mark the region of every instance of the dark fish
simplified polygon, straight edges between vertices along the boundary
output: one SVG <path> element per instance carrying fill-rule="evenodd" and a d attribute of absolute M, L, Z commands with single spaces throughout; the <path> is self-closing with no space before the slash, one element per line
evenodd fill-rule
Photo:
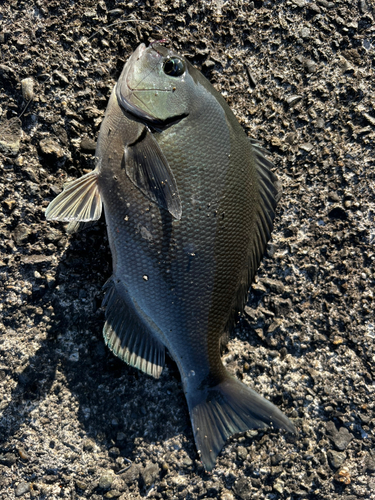
<path fill-rule="evenodd" d="M 226 439 L 233 434 L 250 429 L 274 426 L 294 433 L 294 425 L 276 407 L 227 372 L 221 361 L 220 338 L 232 328 L 246 301 L 248 292 L 270 236 L 279 190 L 276 176 L 271 171 L 272 164 L 265 158 L 263 149 L 246 135 L 223 98 L 203 76 L 183 57 L 159 44 L 148 46 L 141 44 L 128 60 L 112 93 L 99 135 L 96 152 L 96 167 L 94 171 L 65 186 L 64 190 L 46 209 L 47 220 L 70 221 L 71 225 L 99 219 L 104 205 L 114 273 L 106 285 L 106 322 L 103 330 L 105 341 L 113 352 L 127 363 L 155 377 L 161 376 L 166 347 L 179 367 L 188 404 L 196 445 L 206 470 L 211 470 Z"/>

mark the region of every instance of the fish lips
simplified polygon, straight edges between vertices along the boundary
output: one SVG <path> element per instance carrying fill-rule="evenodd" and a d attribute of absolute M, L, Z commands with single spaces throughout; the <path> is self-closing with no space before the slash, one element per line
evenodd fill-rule
<path fill-rule="evenodd" d="M 163 54 L 153 46 L 147 47 L 143 42 L 137 48 L 128 60 L 125 65 L 116 86 L 116 95 L 119 105 L 127 112 L 142 122 L 154 127 L 161 128 L 175 123 L 187 116 L 187 113 L 165 119 L 161 119 L 135 104 L 136 99 L 146 105 L 137 95 L 137 93 L 146 92 L 156 92 L 160 91 L 167 92 L 173 92 L 175 89 L 172 83 L 165 88 L 161 89 L 154 87 L 149 78 L 159 65 L 161 60 L 168 54 Z M 142 69 L 144 72 L 144 65 L 139 63 L 140 59 L 147 57 L 147 63 L 150 68 L 146 75 L 140 73 Z M 151 87 L 140 87 L 146 83 L 150 82 Z"/>

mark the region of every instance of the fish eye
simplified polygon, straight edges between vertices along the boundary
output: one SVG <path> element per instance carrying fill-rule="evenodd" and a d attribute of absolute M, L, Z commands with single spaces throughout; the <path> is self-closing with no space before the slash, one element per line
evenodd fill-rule
<path fill-rule="evenodd" d="M 166 75 L 174 77 L 178 77 L 182 75 L 185 71 L 186 67 L 185 66 L 185 62 L 181 59 L 177 57 L 173 57 L 171 58 L 166 60 L 164 64 L 163 70 Z"/>

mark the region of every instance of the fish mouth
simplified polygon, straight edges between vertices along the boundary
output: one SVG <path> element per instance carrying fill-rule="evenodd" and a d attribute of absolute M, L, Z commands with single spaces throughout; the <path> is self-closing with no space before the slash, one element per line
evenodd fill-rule
<path fill-rule="evenodd" d="M 138 46 L 125 65 L 116 86 L 116 96 L 120 105 L 125 111 L 144 123 L 145 122 L 151 126 L 167 126 L 176 123 L 188 115 L 185 114 L 165 119 L 156 118 L 142 98 L 142 93 L 149 92 L 166 92 L 170 93 L 174 91 L 173 85 L 168 88 L 146 87 L 142 87 L 143 82 L 148 79 L 153 72 L 158 67 L 163 56 L 154 45 L 147 46 L 143 43 Z M 142 57 L 147 57 L 151 67 L 137 80 L 137 72 L 134 67 Z M 133 101 L 139 101 L 139 106 Z"/>

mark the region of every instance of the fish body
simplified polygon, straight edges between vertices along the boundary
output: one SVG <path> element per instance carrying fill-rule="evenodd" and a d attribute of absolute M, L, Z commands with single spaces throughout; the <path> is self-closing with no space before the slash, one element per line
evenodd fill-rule
<path fill-rule="evenodd" d="M 270 170 L 272 164 L 264 157 L 262 148 L 248 138 L 223 98 L 196 68 L 174 51 L 155 44 L 147 48 L 142 43 L 129 59 L 111 95 L 98 138 L 95 170 L 65 187 L 64 191 L 51 203 L 46 212 L 47 219 L 86 222 L 98 219 L 104 206 L 114 273 L 106 285 L 106 321 L 103 332 L 106 342 L 115 354 L 128 363 L 155 377 L 159 377 L 163 367 L 166 347 L 178 366 L 189 408 L 196 444 L 206 470 L 211 470 L 227 437 L 250 428 L 263 428 L 271 425 L 294 432 L 293 424 L 273 405 L 229 374 L 221 362 L 220 340 L 233 326 L 246 301 L 247 294 L 270 235 L 279 189 L 276 177 Z"/>

